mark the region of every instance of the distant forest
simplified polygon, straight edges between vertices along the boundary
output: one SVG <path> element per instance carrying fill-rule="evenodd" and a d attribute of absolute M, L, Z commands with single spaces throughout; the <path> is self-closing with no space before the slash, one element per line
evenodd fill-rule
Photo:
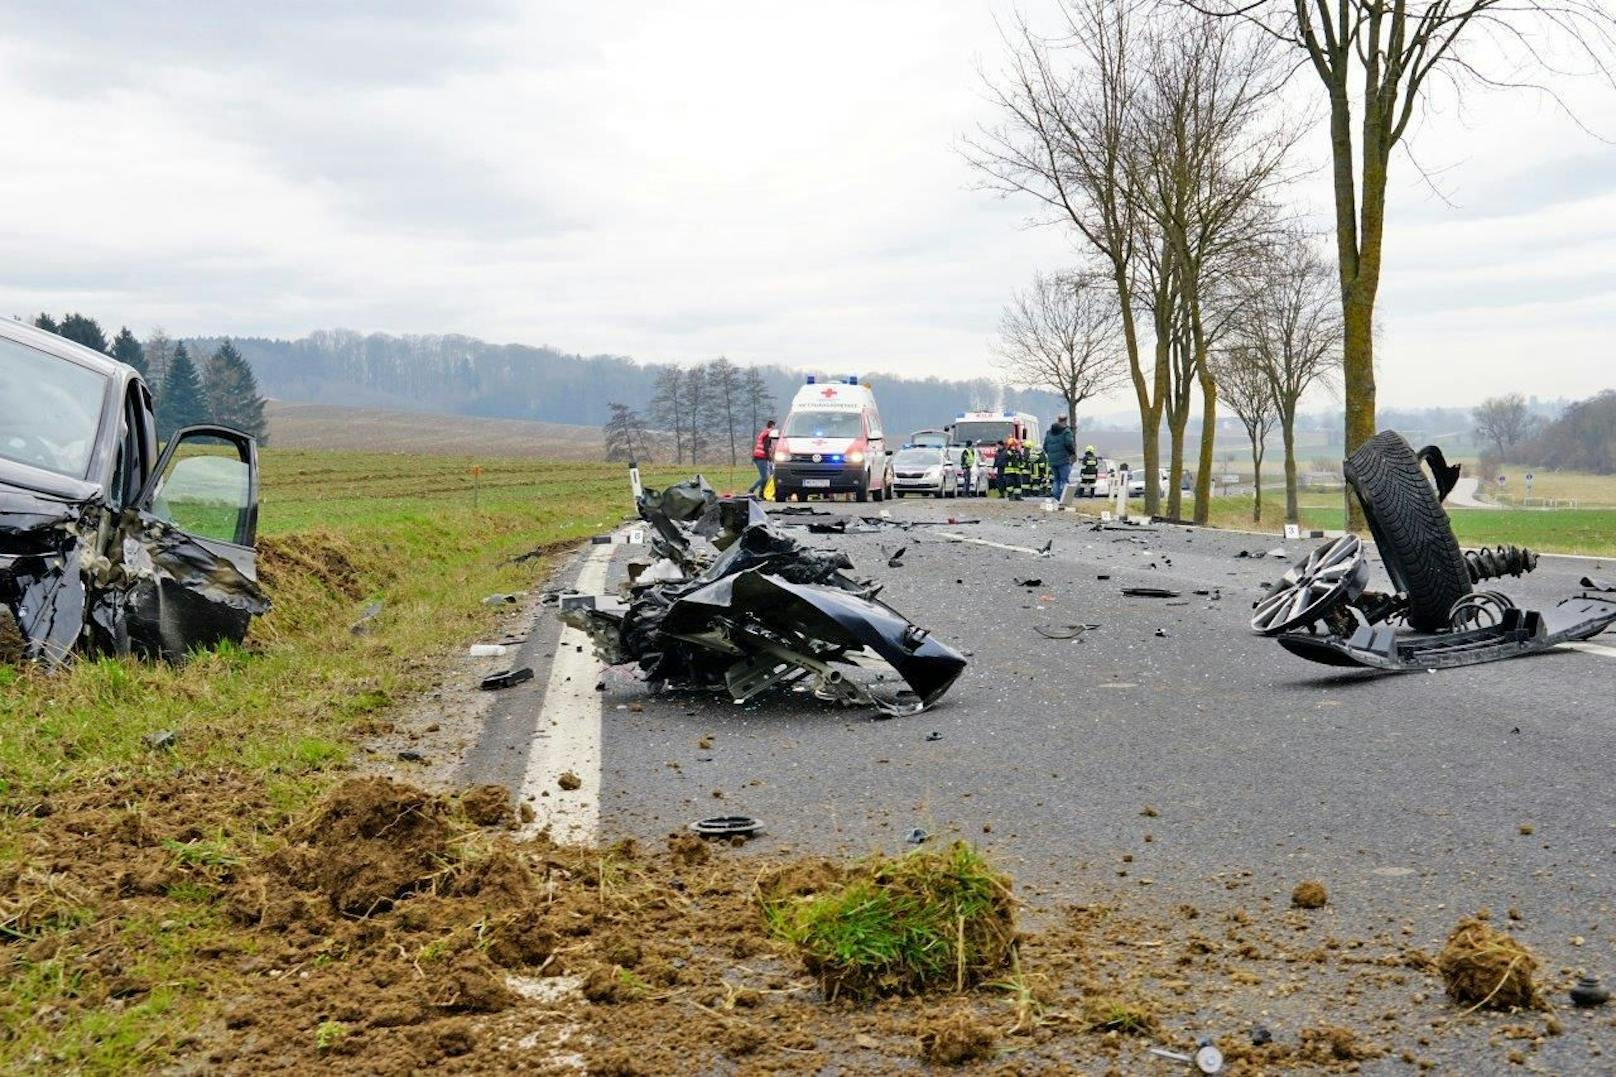
<path fill-rule="evenodd" d="M 490 343 L 467 336 L 399 336 L 321 330 L 294 341 L 233 336 L 229 340 L 250 363 L 262 392 L 273 399 L 602 426 L 611 415 L 610 404 L 619 402 L 648 415 L 665 364 L 644 364 L 621 356 L 568 354 L 549 347 Z M 912 379 L 854 369 L 829 368 L 813 372 L 834 377 L 856 374 L 872 380 L 886 426 L 902 432 L 945 422 L 962 409 L 979 406 L 1031 411 L 1047 419 L 1064 411 L 1064 404 L 1052 394 L 1003 388 L 985 367 L 983 377 L 968 380 Z M 758 368 L 782 413 L 802 380 L 802 374 L 771 365 Z M 211 354 L 223 338 L 187 338 L 192 353 Z"/>

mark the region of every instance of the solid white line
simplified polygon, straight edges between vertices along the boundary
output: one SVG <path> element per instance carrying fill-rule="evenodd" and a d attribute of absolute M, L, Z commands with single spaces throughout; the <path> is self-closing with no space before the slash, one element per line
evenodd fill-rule
<path fill-rule="evenodd" d="M 1594 654 L 1610 658 L 1616 658 L 1616 646 L 1612 646 L 1603 644 L 1584 641 L 1565 643 L 1561 646 L 1587 653 Z"/>
<path fill-rule="evenodd" d="M 533 836 L 548 827 L 552 840 L 564 844 L 592 844 L 599 824 L 601 764 L 601 695 L 594 689 L 604 670 L 586 633 L 564 625 L 556 647 L 535 734 L 530 746 L 519 802 L 531 804 L 536 818 L 522 829 L 524 836 Z M 584 594 L 602 593 L 614 545 L 591 545 L 574 586 Z M 557 782 L 562 774 L 571 771 L 582 782 L 579 790 L 563 791 Z"/>

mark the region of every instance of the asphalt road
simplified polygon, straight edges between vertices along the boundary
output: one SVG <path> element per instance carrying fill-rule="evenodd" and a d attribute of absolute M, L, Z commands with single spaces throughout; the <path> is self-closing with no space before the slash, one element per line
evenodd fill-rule
<path fill-rule="evenodd" d="M 1460 913 L 1482 906 L 1523 911 L 1513 930 L 1556 966 L 1588 966 L 1616 979 L 1616 637 L 1608 654 L 1569 651 L 1440 673 L 1388 676 L 1316 667 L 1247 632 L 1251 602 L 1291 561 L 1264 555 L 1278 546 L 1297 556 L 1316 542 L 1175 527 L 1096 532 L 1087 518 L 1040 512 L 1036 503 L 906 500 L 887 506 L 896 520 L 982 519 L 978 524 L 854 536 L 797 535 L 809 544 L 845 548 L 860 573 L 886 582 L 883 600 L 969 655 L 970 667 L 932 711 L 887 721 L 791 695 L 740 706 L 710 696 L 652 695 L 626 670 L 607 671 L 601 697 L 600 834 L 657 839 L 703 815 L 747 813 L 768 827 L 750 850 L 846 853 L 899 849 L 912 826 L 943 839 L 961 834 L 990 850 L 1042 904 L 1080 901 L 1149 879 L 1152 900 L 1209 903 L 1283 899 L 1300 878 L 1324 879 L 1341 922 L 1400 928 L 1409 941 L 1435 950 Z M 555 650 L 556 629 L 546 614 L 532 636 L 535 688 L 512 701 L 468 758 L 469 774 L 519 787 L 513 742 L 543 727 L 544 646 Z M 1549 607 L 1587 573 L 1616 575 L 1613 564 L 1546 556 L 1535 575 L 1498 585 L 1524 606 Z M 1553 1071 L 1588 1072 L 1570 1037 L 1538 1058 Z M 1032 630 L 1035 624 L 1097 624 L 1075 640 L 1047 640 Z M 1123 597 L 1121 589 L 1142 584 L 1182 591 L 1175 600 Z M 636 547 L 618 547 L 608 574 L 614 585 Z M 906 544 L 903 568 L 886 568 L 887 550 Z M 825 505 L 827 511 L 872 514 L 879 506 Z M 1053 541 L 1049 557 L 981 543 L 1038 548 Z M 1616 1032 L 1605 1022 L 1606 1059 L 1616 1057 Z M 948 541 L 949 529 L 979 542 Z"/>

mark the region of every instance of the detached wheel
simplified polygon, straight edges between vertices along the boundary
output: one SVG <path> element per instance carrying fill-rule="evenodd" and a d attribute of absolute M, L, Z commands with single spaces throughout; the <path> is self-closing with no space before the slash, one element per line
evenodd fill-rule
<path fill-rule="evenodd" d="M 1358 598 L 1366 588 L 1370 571 L 1363 555 L 1361 540 L 1355 535 L 1347 535 L 1320 546 L 1286 573 L 1256 605 L 1251 621 L 1252 631 L 1268 636 L 1314 625 L 1336 610 Z"/>
<path fill-rule="evenodd" d="M 1408 597 L 1407 620 L 1411 627 L 1429 633 L 1449 628 L 1449 610 L 1473 590 L 1467 567 L 1447 516 L 1412 447 L 1395 431 L 1383 431 L 1360 446 L 1344 465 L 1344 475 L 1360 501 L 1387 572 L 1397 590 Z"/>

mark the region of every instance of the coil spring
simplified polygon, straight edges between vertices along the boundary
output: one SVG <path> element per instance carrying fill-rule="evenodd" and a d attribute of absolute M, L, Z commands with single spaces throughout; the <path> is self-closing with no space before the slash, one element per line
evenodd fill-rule
<path fill-rule="evenodd" d="M 1492 591 L 1477 591 L 1463 597 L 1454 603 L 1449 612 L 1449 629 L 1456 632 L 1476 628 L 1490 627 L 1502 623 L 1506 612 L 1516 608 L 1514 603 L 1508 596 Z"/>
<path fill-rule="evenodd" d="M 1538 563 L 1538 554 L 1529 549 L 1512 545 L 1503 545 L 1463 552 L 1472 585 L 1487 580 L 1510 576 L 1518 577 L 1535 569 Z"/>

